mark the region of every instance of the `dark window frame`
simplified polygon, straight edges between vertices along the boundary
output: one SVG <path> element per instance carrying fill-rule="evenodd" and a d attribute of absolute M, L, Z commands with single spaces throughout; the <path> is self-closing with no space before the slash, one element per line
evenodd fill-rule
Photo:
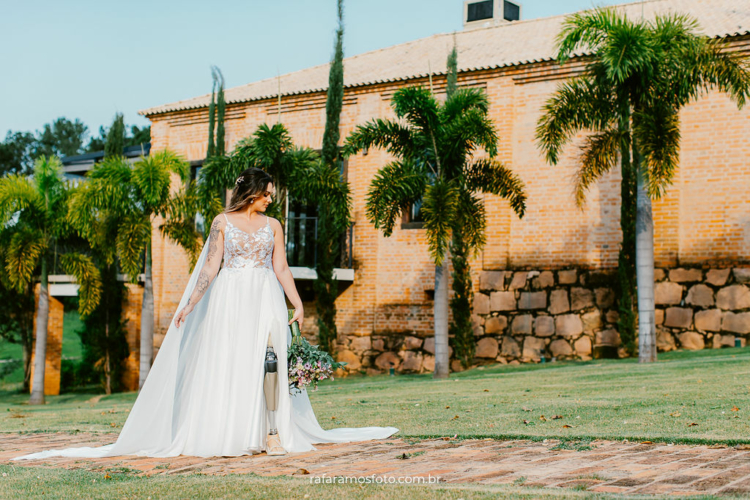
<path fill-rule="evenodd" d="M 482 0 L 467 4 L 467 17 L 466 22 L 472 22 L 488 20 L 493 18 L 494 12 L 494 4 L 495 0 Z"/>

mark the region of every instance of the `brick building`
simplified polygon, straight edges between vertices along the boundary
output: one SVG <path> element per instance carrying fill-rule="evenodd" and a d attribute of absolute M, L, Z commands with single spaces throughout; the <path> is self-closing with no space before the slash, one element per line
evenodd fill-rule
<path fill-rule="evenodd" d="M 527 215 L 519 220 L 504 200 L 485 196 L 488 219 L 487 246 L 472 263 L 476 290 L 474 313 L 479 360 L 506 362 L 532 361 L 544 356 L 588 358 L 595 346 L 616 346 L 619 341 L 610 279 L 617 262 L 619 239 L 619 173 L 616 168 L 591 189 L 583 212 L 574 205 L 572 177 L 576 167 L 577 148 L 571 145 L 557 167 L 546 164 L 533 139 L 542 105 L 563 79 L 579 74 L 584 64 L 576 59 L 561 67 L 554 62 L 554 40 L 564 16 L 524 21 L 471 23 L 454 37 L 458 48 L 459 85 L 485 89 L 491 100 L 490 112 L 500 138 L 500 158 L 523 179 L 528 194 Z M 726 95 L 714 92 L 687 107 L 681 115 L 682 145 L 679 171 L 665 198 L 654 203 L 659 349 L 717 347 L 746 341 L 750 333 L 750 109 L 738 110 Z M 429 260 L 424 229 L 407 220 L 387 239 L 365 219 L 365 195 L 375 172 L 389 160 L 385 152 L 372 149 L 349 160 L 345 173 L 354 197 L 353 271 L 339 270 L 340 294 L 338 299 L 339 357 L 353 368 L 374 372 L 393 366 L 402 371 L 429 371 L 433 368 L 432 310 L 433 266 Z M 427 85 L 431 68 L 436 95 L 445 95 L 445 60 L 453 44 L 454 34 L 441 34 L 345 59 L 345 94 L 341 125 L 342 137 L 370 118 L 394 116 L 388 101 L 395 90 L 406 85 Z M 322 143 L 328 64 L 226 90 L 227 151 L 265 122 L 274 123 L 279 117 L 298 145 L 319 149 Z M 655 0 L 618 7 L 633 18 L 671 12 L 687 13 L 699 21 L 703 34 L 729 39 L 733 50 L 750 51 L 750 3 L 746 0 Z M 206 155 L 209 94 L 140 111 L 152 121 L 152 149 L 172 149 L 197 164 Z M 180 248 L 160 236 L 154 224 L 153 260 L 157 346 L 166 332 L 189 276 L 187 258 Z M 304 330 L 314 332 L 314 304 L 307 303 Z M 294 269 L 300 288 L 313 273 L 301 267 Z"/>

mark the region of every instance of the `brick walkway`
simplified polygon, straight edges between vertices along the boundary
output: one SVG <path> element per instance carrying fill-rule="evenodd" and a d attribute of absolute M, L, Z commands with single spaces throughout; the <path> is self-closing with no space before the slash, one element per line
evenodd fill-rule
<path fill-rule="evenodd" d="M 542 487 L 585 488 L 589 491 L 629 494 L 750 494 L 750 449 L 719 446 L 697 446 L 594 441 L 581 451 L 552 448 L 559 444 L 554 439 L 548 442 L 438 439 L 421 440 L 393 439 L 355 443 L 318 445 L 318 451 L 275 457 L 264 455 L 223 458 L 182 457 L 165 459 L 132 457 L 89 459 L 56 457 L 42 460 L 10 462 L 11 457 L 45 449 L 79 446 L 95 446 L 113 442 L 117 435 L 76 434 L 53 433 L 49 434 L 4 434 L 0 440 L 0 463 L 9 464 L 105 470 L 109 467 L 125 467 L 138 470 L 144 475 L 192 473 L 223 475 L 229 473 L 255 473 L 261 475 L 365 476 L 378 475 L 402 477 L 437 475 L 445 482 L 511 483 Z"/>

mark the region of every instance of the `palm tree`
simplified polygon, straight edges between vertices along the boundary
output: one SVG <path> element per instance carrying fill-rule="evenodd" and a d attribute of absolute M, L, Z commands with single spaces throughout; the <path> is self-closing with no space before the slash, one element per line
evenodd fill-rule
<path fill-rule="evenodd" d="M 382 147 L 395 158 L 379 170 L 371 184 L 366 201 L 366 216 L 376 227 L 384 231 L 385 236 L 390 236 L 400 213 L 421 200 L 430 254 L 435 266 L 434 320 L 435 324 L 435 378 L 446 378 L 449 372 L 447 267 L 446 254 L 452 231 L 459 227 L 466 247 L 477 253 L 485 243 L 486 218 L 483 204 L 477 193 L 491 193 L 508 199 L 512 208 L 521 218 L 524 214 L 526 197 L 522 182 L 512 171 L 496 160 L 498 136 L 488 114 L 489 102 L 485 93 L 475 89 L 456 90 L 441 106 L 428 89 L 420 87 L 405 87 L 394 93 L 391 103 L 398 120 L 376 119 L 357 127 L 346 140 L 343 152 L 347 157 L 366 148 Z M 480 159 L 473 155 L 483 149 L 489 157 Z"/>
<path fill-rule="evenodd" d="M 152 258 L 151 243 L 153 217 L 158 214 L 166 217 L 169 206 L 174 204 L 170 190 L 172 173 L 178 174 L 184 184 L 188 182 L 189 165 L 173 152 L 165 150 L 142 158 L 132 165 L 120 156 L 107 157 L 88 174 L 88 181 L 77 190 L 73 199 L 70 214 L 71 224 L 88 237 L 94 246 L 100 244 L 94 236 L 96 227 L 93 223 L 96 219 L 95 214 L 104 210 L 115 219 L 115 249 L 121 267 L 127 274 L 131 283 L 137 283 L 140 272 L 144 269 L 144 286 L 141 316 L 139 388 L 143 386 L 151 366 L 153 353 L 154 305 L 151 262 Z M 183 245 L 193 260 L 200 245 L 180 238 L 177 243 Z M 163 235 L 168 232 L 162 227 Z"/>
<path fill-rule="evenodd" d="M 264 170 L 274 179 L 279 196 L 269 208 L 269 213 L 277 217 L 285 225 L 285 205 L 290 192 L 296 197 L 301 197 L 300 189 L 295 188 L 295 184 L 306 177 L 307 173 L 319 159 L 317 153 L 309 148 L 298 147 L 294 145 L 291 135 L 283 124 L 279 123 L 269 126 L 263 122 L 252 135 L 239 141 L 231 155 L 230 162 L 232 169 L 232 173 L 238 175 L 247 168 L 256 167 Z"/>
<path fill-rule="evenodd" d="M 23 379 L 22 392 L 28 393 L 31 385 L 30 377 L 31 373 L 31 356 L 33 344 L 33 333 L 34 313 L 36 308 L 33 283 L 29 282 L 20 292 L 11 283 L 7 273 L 3 271 L 0 275 L 0 339 L 11 343 L 20 344 L 22 351 L 22 364 L 24 375 Z M 18 229 L 21 221 L 14 225 L 0 228 L 0 266 L 4 271 L 5 254 L 11 240 Z"/>
<path fill-rule="evenodd" d="M 117 270 L 116 248 L 110 243 L 117 240 L 117 230 L 121 223 L 116 213 L 100 209 L 93 211 L 76 211 L 69 214 L 69 221 L 76 229 L 79 235 L 87 241 L 92 250 L 94 260 L 100 270 L 103 296 L 97 307 L 84 321 L 84 328 L 79 332 L 84 346 L 84 360 L 101 369 L 105 394 L 111 394 L 117 385 L 116 374 L 120 371 L 118 361 L 129 355 L 122 316 L 122 299 L 125 287 L 118 279 Z M 104 158 L 122 156 L 125 138 L 125 128 L 122 113 L 116 113 L 112 125 L 109 129 L 104 146 Z M 71 199 L 77 199 L 75 191 Z M 86 223 L 80 223 L 85 219 Z"/>
<path fill-rule="evenodd" d="M 72 234 L 72 227 L 67 223 L 68 203 L 73 188 L 64 180 L 60 158 L 40 156 L 35 162 L 33 178 L 11 175 L 0 179 L 0 223 L 7 228 L 12 227 L 13 234 L 4 253 L 4 267 L 11 285 L 19 292 L 27 288 L 35 276 L 35 271 L 39 269 L 41 284 L 37 311 L 34 377 L 30 404 L 43 404 L 46 357 L 46 348 L 49 304 L 48 276 L 53 253 L 64 272 L 74 276 L 79 284 L 79 311 L 82 316 L 90 314 L 99 302 L 101 287 L 99 271 L 89 256 L 70 249 L 59 254 L 50 250 L 66 249 L 65 240 Z"/>
<path fill-rule="evenodd" d="M 653 278 L 653 224 L 651 200 L 660 198 L 670 184 L 677 167 L 679 152 L 679 111 L 684 106 L 712 88 L 725 92 L 741 107 L 750 93 L 750 75 L 746 60 L 739 53 L 726 51 L 726 41 L 697 35 L 697 22 L 683 15 L 657 16 L 654 21 L 631 21 L 613 9 L 599 9 L 567 17 L 558 38 L 558 62 L 563 65 L 578 49 L 588 49 L 592 54 L 584 74 L 561 85 L 545 106 L 537 128 L 537 139 L 549 162 L 556 165 L 563 147 L 578 131 L 587 130 L 594 132 L 586 138 L 575 188 L 577 205 L 582 206 L 588 188 L 615 165 L 619 155 L 623 174 L 623 194 L 636 191 L 635 237 L 630 240 L 624 230 L 623 246 L 635 239 L 635 261 L 638 297 L 639 361 L 646 362 L 656 361 Z"/>

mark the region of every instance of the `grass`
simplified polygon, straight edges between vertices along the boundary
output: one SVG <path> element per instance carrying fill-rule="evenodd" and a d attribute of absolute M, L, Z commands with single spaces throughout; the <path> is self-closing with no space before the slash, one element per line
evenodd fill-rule
<path fill-rule="evenodd" d="M 367 484 L 316 484 L 309 478 L 286 476 L 265 477 L 252 474 L 228 474 L 224 476 L 212 476 L 200 474 L 138 476 L 114 469 L 90 470 L 69 470 L 41 467 L 23 467 L 0 465 L 0 498 L 39 499 L 43 498 L 126 499 L 189 498 L 193 500 L 210 499 L 301 499 L 340 500 L 344 498 L 365 498 L 402 500 L 431 498 L 450 499 L 495 499 L 499 498 L 515 500 L 590 499 L 607 499 L 624 498 L 616 495 L 597 494 L 571 489 L 545 489 L 522 486 L 522 483 L 510 485 L 435 484 L 429 485 Z M 712 496 L 690 497 L 700 500 L 717 498 Z M 656 498 L 634 496 L 629 498 Z"/>
<path fill-rule="evenodd" d="M 431 375 L 352 376 L 321 384 L 318 390 L 309 394 L 318 418 L 324 428 L 375 425 L 393 425 L 401 430 L 397 436 L 415 439 L 456 435 L 459 439 L 478 438 L 515 439 L 559 439 L 571 446 L 584 446 L 593 439 L 640 440 L 694 444 L 750 444 L 750 348 L 661 353 L 657 363 L 642 366 L 635 360 L 607 360 L 515 366 L 495 365 L 452 374 L 448 380 L 433 380 Z M 78 393 L 49 396 L 45 406 L 29 406 L 27 394 L 0 391 L 0 432 L 119 432 L 136 397 L 136 393 L 120 393 L 98 398 L 92 394 Z"/>
<path fill-rule="evenodd" d="M 448 380 L 433 380 L 431 375 L 353 376 L 323 383 L 310 397 L 322 427 L 392 425 L 400 428 L 399 436 L 412 444 L 431 437 L 456 435 L 459 439 L 475 438 L 560 440 L 554 449 L 586 451 L 597 438 L 716 444 L 750 443 L 750 349 L 724 349 L 660 354 L 658 363 L 642 366 L 635 360 L 605 360 L 513 366 L 494 365 L 452 374 Z M 519 478 L 510 485 L 454 484 L 412 485 L 384 484 L 314 484 L 302 476 L 263 477 L 252 474 L 211 476 L 198 473 L 139 476 L 122 464 L 90 470 L 16 466 L 0 464 L 0 498 L 82 498 L 340 498 L 356 497 L 413 499 L 420 498 L 598 499 L 622 497 L 587 492 L 586 485 L 571 489 L 539 489 Z M 114 394 L 74 393 L 48 397 L 46 406 L 29 406 L 27 394 L 0 390 L 0 433 L 79 432 L 110 433 L 114 442 L 136 397 L 135 393 Z"/>
<path fill-rule="evenodd" d="M 0 360 L 18 360 L 13 364 L 13 368 L 8 374 L 0 367 L 0 391 L 12 391 L 15 387 L 23 382 L 23 367 L 21 361 L 23 357 L 21 344 L 11 343 L 0 337 Z M 82 323 L 77 310 L 65 310 L 63 318 L 63 337 L 62 354 L 63 358 L 76 359 L 80 359 L 82 355 L 82 348 L 80 338 L 76 332 L 82 328 Z"/>

